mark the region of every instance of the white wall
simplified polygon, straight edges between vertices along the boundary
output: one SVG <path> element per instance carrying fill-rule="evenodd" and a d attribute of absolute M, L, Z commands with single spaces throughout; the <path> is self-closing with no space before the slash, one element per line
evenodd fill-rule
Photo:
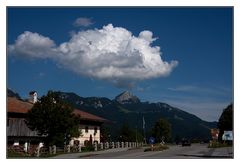
<path fill-rule="evenodd" d="M 87 140 L 89 141 L 90 139 L 90 135 L 92 135 L 92 140 L 93 142 L 96 141 L 99 143 L 100 143 L 100 126 L 96 126 L 85 125 L 80 125 L 80 129 L 82 134 L 83 135 L 78 138 L 74 138 L 70 141 L 70 145 L 73 145 L 74 144 L 74 140 L 79 140 L 82 147 L 83 145 L 84 147 L 84 141 Z M 94 130 L 95 126 L 97 128 L 97 131 L 95 135 L 94 134 Z M 85 132 L 85 127 L 88 126 L 88 132 Z"/>

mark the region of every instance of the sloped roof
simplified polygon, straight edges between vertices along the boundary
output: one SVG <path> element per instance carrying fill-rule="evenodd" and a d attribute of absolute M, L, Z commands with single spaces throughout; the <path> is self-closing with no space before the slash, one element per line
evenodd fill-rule
<path fill-rule="evenodd" d="M 7 100 L 7 110 L 8 112 L 21 113 L 27 113 L 33 106 L 34 105 L 28 102 L 26 102 L 16 99 L 18 98 L 12 97 L 8 97 Z"/>
<path fill-rule="evenodd" d="M 109 121 L 105 119 L 100 117 L 86 112 L 76 109 L 74 109 L 73 113 L 77 115 L 80 115 L 80 118 L 86 120 L 91 120 L 105 122 Z"/>
<path fill-rule="evenodd" d="M 7 112 L 15 113 L 19 113 L 23 114 L 28 112 L 33 106 L 33 104 L 28 102 L 26 102 L 19 100 L 16 98 L 12 97 L 8 97 L 7 102 Z M 82 111 L 78 109 L 74 109 L 73 113 L 77 115 L 80 115 L 80 118 L 85 120 L 96 121 L 102 122 L 106 122 L 109 121 L 105 119 L 95 115 Z"/>

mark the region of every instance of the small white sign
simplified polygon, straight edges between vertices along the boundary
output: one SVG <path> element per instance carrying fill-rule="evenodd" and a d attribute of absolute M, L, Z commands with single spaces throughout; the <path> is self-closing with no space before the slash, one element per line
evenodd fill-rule
<path fill-rule="evenodd" d="M 224 133 L 222 137 L 222 141 L 223 140 L 229 141 L 227 140 L 232 141 L 233 139 L 233 135 L 232 131 L 224 131 Z"/>

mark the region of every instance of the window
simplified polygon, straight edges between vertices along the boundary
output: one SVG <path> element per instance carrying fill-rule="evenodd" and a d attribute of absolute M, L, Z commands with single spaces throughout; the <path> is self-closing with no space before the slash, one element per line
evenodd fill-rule
<path fill-rule="evenodd" d="M 86 126 L 85 129 L 85 133 L 88 133 L 88 126 Z"/>

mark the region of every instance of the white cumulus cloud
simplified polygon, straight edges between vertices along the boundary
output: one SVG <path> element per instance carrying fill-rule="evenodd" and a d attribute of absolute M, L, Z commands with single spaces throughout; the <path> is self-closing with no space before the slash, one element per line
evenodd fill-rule
<path fill-rule="evenodd" d="M 50 58 L 66 68 L 71 70 L 81 75 L 89 76 L 90 77 L 109 81 L 113 83 L 117 86 L 121 86 L 129 87 L 137 81 L 159 77 L 166 76 L 177 66 L 178 62 L 176 61 L 167 62 L 162 60 L 159 46 L 151 46 L 152 42 L 156 40 L 151 31 L 143 30 L 138 36 L 134 36 L 131 32 L 124 28 L 120 27 L 114 27 L 111 23 L 101 29 L 85 30 L 72 35 L 72 38 L 68 41 L 63 43 L 58 46 L 55 45 L 54 41 L 37 33 L 25 32 L 19 36 L 14 44 L 9 46 L 9 53 L 17 55 L 38 58 Z"/>
<path fill-rule="evenodd" d="M 8 47 L 9 53 L 14 55 L 26 57 L 35 58 L 44 58 L 51 57 L 55 50 L 54 50 L 56 45 L 55 45 L 54 41 L 47 37 L 45 37 L 37 33 L 33 33 L 28 31 L 25 31 L 25 32 L 18 36 L 18 37 L 16 40 L 14 45 L 9 45 Z"/>

